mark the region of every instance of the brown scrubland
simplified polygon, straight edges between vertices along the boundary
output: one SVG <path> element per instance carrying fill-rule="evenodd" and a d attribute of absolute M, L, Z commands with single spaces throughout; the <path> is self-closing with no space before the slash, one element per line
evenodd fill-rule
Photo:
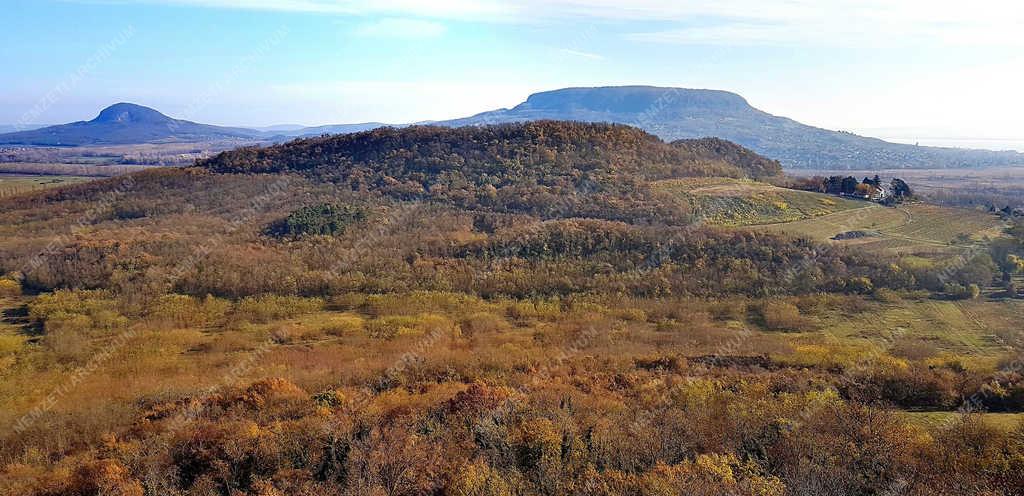
<path fill-rule="evenodd" d="M 184 168 L 164 168 L 0 198 L 0 490 L 11 495 L 723 495 L 1009 495 L 1024 492 L 1024 385 L 1020 362 L 1020 301 L 1011 286 L 1024 267 L 1024 231 L 1011 225 L 997 238 L 962 240 L 935 259 L 892 256 L 837 242 L 717 226 L 699 209 L 664 199 L 654 182 L 716 176 L 779 183 L 780 165 L 720 139 L 667 143 L 634 128 L 616 125 L 540 122 L 475 128 L 385 129 L 226 152 Z"/>

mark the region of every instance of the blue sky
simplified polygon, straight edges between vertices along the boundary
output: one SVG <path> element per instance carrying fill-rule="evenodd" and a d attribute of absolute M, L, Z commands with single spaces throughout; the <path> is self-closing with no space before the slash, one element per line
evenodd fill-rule
<path fill-rule="evenodd" d="M 0 36 L 0 123 L 53 123 L 92 118 L 103 106 L 122 100 L 147 105 L 179 118 L 226 125 L 317 124 L 371 121 L 401 122 L 458 117 L 484 110 L 515 105 L 533 92 L 568 86 L 638 84 L 725 89 L 740 93 L 760 109 L 824 127 L 913 140 L 960 138 L 1024 143 L 1024 35 L 1024 7 L 1010 1 L 886 0 L 728 0 L 714 1 L 662 0 L 493 0 L 383 1 L 313 0 L 94 0 L 57 1 L 3 0 Z"/>

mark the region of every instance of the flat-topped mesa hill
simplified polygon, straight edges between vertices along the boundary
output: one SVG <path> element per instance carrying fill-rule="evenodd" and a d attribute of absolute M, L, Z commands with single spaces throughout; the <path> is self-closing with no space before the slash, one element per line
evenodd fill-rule
<path fill-rule="evenodd" d="M 666 140 L 716 136 L 731 141 L 778 160 L 786 167 L 837 169 L 939 168 L 993 166 L 1015 166 L 1024 164 L 1024 153 L 944 148 L 891 143 L 877 139 L 806 125 L 785 117 L 773 115 L 753 107 L 739 94 L 716 90 L 639 86 L 615 87 L 567 88 L 533 94 L 524 102 L 510 109 L 499 109 L 460 119 L 437 122 L 441 125 L 458 126 L 519 122 L 545 119 L 593 122 L 611 122 L 635 125 Z"/>

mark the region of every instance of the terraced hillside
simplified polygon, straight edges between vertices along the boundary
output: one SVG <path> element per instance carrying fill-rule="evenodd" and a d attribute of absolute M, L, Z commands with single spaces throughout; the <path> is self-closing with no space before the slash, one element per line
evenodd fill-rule
<path fill-rule="evenodd" d="M 708 224 L 724 226 L 744 226 L 783 223 L 816 218 L 863 207 L 863 202 L 819 194 L 776 187 L 766 183 L 749 180 L 724 178 L 688 178 L 659 181 L 654 184 L 654 191 L 660 200 L 692 213 L 696 218 Z"/>
<path fill-rule="evenodd" d="M 823 241 L 828 240 L 874 252 L 900 256 L 915 256 L 933 259 L 943 259 L 963 252 L 985 241 L 1002 235 L 1004 224 L 997 216 L 975 210 L 951 208 L 924 204 L 915 204 L 894 208 L 885 207 L 873 204 L 862 204 L 862 206 L 815 218 L 758 227 L 764 231 L 804 236 Z"/>

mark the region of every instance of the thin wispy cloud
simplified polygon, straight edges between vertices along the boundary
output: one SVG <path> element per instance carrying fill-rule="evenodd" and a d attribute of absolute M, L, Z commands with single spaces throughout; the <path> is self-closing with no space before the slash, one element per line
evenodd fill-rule
<path fill-rule="evenodd" d="M 505 2 L 489 0 L 438 0 L 429 2 L 406 0 L 383 0 L 375 1 L 349 0 L 142 0 L 152 3 L 214 8 L 316 13 L 350 15 L 384 15 L 404 17 L 426 17 L 438 19 L 469 20 L 487 20 L 496 21 L 511 18 L 513 13 Z"/>
<path fill-rule="evenodd" d="M 13 11 L 14 20 L 1 35 L 12 48 L 26 39 L 46 38 L 28 47 L 66 43 L 67 33 L 85 33 L 98 40 L 128 24 L 140 26 L 139 47 L 126 46 L 106 72 L 82 84 L 81 93 L 94 96 L 65 99 L 68 110 L 45 121 L 73 120 L 110 101 L 162 95 L 165 108 L 186 107 L 188 90 L 202 91 L 202 81 L 221 72 L 265 36 L 266 26 L 293 26 L 295 35 L 248 70 L 274 84 L 296 83 L 296 87 L 231 92 L 220 107 L 201 118 L 231 122 L 386 120 L 396 122 L 452 117 L 519 103 L 530 92 L 564 87 L 627 84 L 719 88 L 739 92 L 764 110 L 835 129 L 858 129 L 882 125 L 920 128 L 935 123 L 969 136 L 1023 136 L 1024 101 L 1015 97 L 1024 83 L 1024 65 L 1017 59 L 1024 50 L 1024 5 L 1017 0 L 983 0 L 971 3 L 947 0 L 495 0 L 146 0 L 38 0 Z M 59 69 L 80 66 L 79 49 L 55 52 L 56 60 L 39 67 L 35 50 L 10 50 L 8 65 L 31 67 L 46 74 L 33 77 L 20 70 L 0 79 L 0 122 L 16 122 L 25 111 L 20 102 L 44 99 L 40 91 L 65 77 Z M 155 55 L 167 61 L 142 75 L 130 71 Z M 407 50 L 421 40 L 445 42 L 435 50 Z M 94 11 L 89 24 L 74 23 L 78 13 Z M 384 84 L 349 81 L 345 78 L 386 80 Z M 38 32 L 37 25 L 56 25 L 49 33 Z M 447 81 L 469 81 L 473 84 L 448 86 Z M 406 83 L 409 78 L 437 83 Z M 149 49 L 151 40 L 159 40 L 161 46 Z M 516 89 L 501 86 L 516 81 Z"/>
<path fill-rule="evenodd" d="M 261 89 L 261 94 L 268 94 L 299 105 L 314 104 L 323 111 L 337 115 L 339 120 L 333 120 L 323 117 L 314 120 L 329 122 L 378 121 L 389 122 L 411 122 L 462 117 L 490 109 L 511 106 L 519 103 L 536 90 L 536 85 L 527 82 L 489 83 L 485 84 L 470 80 L 459 81 L 443 80 L 400 81 L 386 80 L 363 81 L 318 81 L 275 84 Z M 416 114 L 410 114 L 409 109 L 416 109 Z"/>
<path fill-rule="evenodd" d="M 842 42 L 844 37 L 852 42 L 882 38 L 886 40 L 955 45 L 1024 44 L 1019 32 L 1024 22 L 1024 5 L 1015 0 L 992 0 L 970 3 L 948 0 L 721 0 L 712 2 L 693 0 L 638 0 L 627 2 L 616 0 L 443 0 L 428 2 L 405 0 L 358 1 L 350 0 L 147 0 L 156 3 L 225 8 L 462 20 L 483 22 L 528 23 L 589 19 L 614 22 L 651 21 L 688 24 L 653 31 L 632 33 L 627 38 L 636 41 L 696 44 L 737 44 L 815 42 Z"/>
<path fill-rule="evenodd" d="M 560 48 L 559 52 L 566 55 L 582 58 L 590 60 L 603 60 L 606 58 L 599 54 L 583 51 L 565 48 Z"/>
<path fill-rule="evenodd" d="M 407 39 L 418 39 L 435 38 L 444 35 L 447 29 L 445 25 L 438 22 L 418 19 L 388 18 L 359 25 L 353 30 L 353 34 L 361 37 Z"/>
<path fill-rule="evenodd" d="M 996 19 L 983 19 L 989 12 L 979 15 L 965 14 L 962 18 L 955 20 L 937 16 L 906 17 L 899 15 L 885 16 L 874 10 L 862 11 L 852 7 L 849 11 L 836 11 L 824 10 L 805 12 L 803 17 L 779 19 L 717 18 L 698 23 L 686 22 L 679 26 L 661 30 L 629 33 L 625 38 L 632 41 L 679 44 L 751 46 L 765 45 L 866 46 L 959 46 L 970 47 L 997 46 L 1001 47 L 1024 46 L 1024 38 L 1018 35 L 1019 26 L 1024 24 L 1024 7 L 1019 7 Z"/>
<path fill-rule="evenodd" d="M 715 26 L 696 26 L 674 29 L 649 32 L 640 32 L 628 34 L 624 37 L 632 41 L 656 43 L 706 45 L 723 45 L 742 46 L 753 45 L 802 43 L 807 41 L 808 36 L 785 26 L 766 24 L 735 23 Z"/>

